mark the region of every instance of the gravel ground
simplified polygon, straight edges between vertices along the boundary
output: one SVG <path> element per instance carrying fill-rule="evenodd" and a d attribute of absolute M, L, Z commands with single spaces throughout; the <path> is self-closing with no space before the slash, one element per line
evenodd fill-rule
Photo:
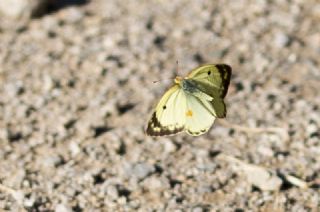
<path fill-rule="evenodd" d="M 320 211 L 320 97 L 319 93 L 320 73 L 320 5 L 318 0 L 296 0 L 182 1 L 153 0 L 149 1 L 112 1 L 96 0 L 79 5 L 66 5 L 34 18 L 13 19 L 4 15 L 0 17 L 0 210 L 17 211 L 155 211 Z M 233 67 L 233 75 L 226 100 L 228 111 L 226 120 L 229 125 L 218 121 L 207 134 L 195 138 L 182 133 L 172 137 L 151 138 L 144 135 L 144 128 L 157 101 L 172 81 L 168 80 L 175 76 L 176 61 L 179 61 L 179 74 L 184 75 L 193 68 L 204 63 L 227 63 Z M 243 162 L 265 168 L 281 179 L 281 185 L 273 189 L 264 189 L 254 185 L 246 174 L 237 167 L 234 162 L 222 159 L 221 154 L 236 158 Z M 308 187 L 302 188 L 285 180 L 285 175 L 291 175 L 307 183 Z M 269 128 L 276 128 L 280 133 Z"/>

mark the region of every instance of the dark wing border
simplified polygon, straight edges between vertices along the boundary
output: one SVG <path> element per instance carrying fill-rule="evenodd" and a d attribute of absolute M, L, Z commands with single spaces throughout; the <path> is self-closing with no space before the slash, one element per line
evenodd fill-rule
<path fill-rule="evenodd" d="M 169 129 L 169 127 L 162 126 L 157 117 L 156 116 L 156 112 L 154 112 L 149 122 L 146 130 L 146 134 L 150 136 L 156 136 L 173 135 L 183 131 L 184 129 L 184 127 L 182 127 L 174 128 L 173 130 Z"/>
<path fill-rule="evenodd" d="M 221 76 L 223 88 L 223 90 L 221 94 L 221 97 L 224 98 L 226 96 L 230 82 L 231 77 L 232 73 L 232 67 L 226 64 L 217 64 L 214 66 L 216 66 Z"/>

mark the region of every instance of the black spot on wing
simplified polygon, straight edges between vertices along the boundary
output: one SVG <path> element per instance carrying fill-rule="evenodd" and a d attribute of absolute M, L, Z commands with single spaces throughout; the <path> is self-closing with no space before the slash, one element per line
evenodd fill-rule
<path fill-rule="evenodd" d="M 225 64 L 217 64 L 216 66 L 220 74 L 222 80 L 222 84 L 223 88 L 221 93 L 221 97 L 224 98 L 226 96 L 230 82 L 232 72 L 232 68 L 229 65 Z"/>
<path fill-rule="evenodd" d="M 163 126 L 159 121 L 156 116 L 156 112 L 154 112 L 149 122 L 146 130 L 146 134 L 150 136 L 159 136 L 170 135 L 175 134 L 184 130 L 184 127 L 180 127 L 176 126 L 174 128 L 170 129 L 169 130 L 169 126 Z"/>

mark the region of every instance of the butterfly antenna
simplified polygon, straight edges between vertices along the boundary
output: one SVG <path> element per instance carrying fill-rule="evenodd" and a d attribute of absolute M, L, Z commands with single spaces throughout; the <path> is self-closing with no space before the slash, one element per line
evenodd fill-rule
<path fill-rule="evenodd" d="M 154 83 L 156 83 L 169 80 L 174 80 L 176 78 L 166 78 L 168 79 L 164 79 L 152 81 Z"/>
<path fill-rule="evenodd" d="M 176 61 L 175 76 L 172 78 L 160 80 L 157 80 L 153 81 L 154 84 L 165 80 L 170 80 L 168 79 L 173 80 L 178 76 L 179 76 L 179 62 L 177 59 Z"/>
<path fill-rule="evenodd" d="M 179 61 L 177 59 L 176 64 L 176 74 L 175 72 L 176 76 L 179 76 Z"/>

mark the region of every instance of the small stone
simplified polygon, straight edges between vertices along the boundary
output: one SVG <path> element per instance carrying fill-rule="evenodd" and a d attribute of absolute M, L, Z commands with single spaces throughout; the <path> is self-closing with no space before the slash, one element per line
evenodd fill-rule
<path fill-rule="evenodd" d="M 71 24 L 73 24 L 80 21 L 82 18 L 83 20 L 84 15 L 82 11 L 77 8 L 73 7 L 69 8 L 64 12 L 66 12 L 65 17 L 67 22 Z"/>
<path fill-rule="evenodd" d="M 35 201 L 34 197 L 30 197 L 30 198 L 24 200 L 23 205 L 26 207 L 32 207 L 34 205 Z"/>
<path fill-rule="evenodd" d="M 163 184 L 159 178 L 151 176 L 152 177 L 150 177 L 144 181 L 144 186 L 151 190 L 155 190 L 163 188 L 165 188 L 165 186 L 163 186 Z"/>
<path fill-rule="evenodd" d="M 81 152 L 81 150 L 78 144 L 79 143 L 73 142 L 71 142 L 69 146 L 69 151 L 70 149 L 71 154 L 73 157 L 77 155 L 77 154 Z"/>
<path fill-rule="evenodd" d="M 125 197 L 121 197 L 117 199 L 117 202 L 121 205 L 123 205 L 127 203 L 127 199 Z"/>
<path fill-rule="evenodd" d="M 46 6 L 50 0 L 12 0 L 8 1 L 0 1 L 0 12 L 9 17 L 14 18 L 19 18 L 23 17 L 28 18 L 42 14 L 45 12 Z"/>
<path fill-rule="evenodd" d="M 170 139 L 166 140 L 163 142 L 164 146 L 164 150 L 166 153 L 170 153 L 175 152 L 177 148 L 175 144 L 170 140 L 168 140 Z"/>
<path fill-rule="evenodd" d="M 288 37 L 286 34 L 279 32 L 281 33 L 277 33 L 274 38 L 274 44 L 279 48 L 281 48 L 289 45 L 290 41 L 289 35 Z"/>
<path fill-rule="evenodd" d="M 204 210 L 202 207 L 198 206 L 196 208 L 195 206 L 192 210 L 192 212 L 203 212 Z"/>
<path fill-rule="evenodd" d="M 17 81 L 17 82 L 10 84 L 9 83 L 5 85 L 5 91 L 9 97 L 10 96 L 12 98 L 17 96 L 23 93 L 24 91 L 24 86 L 22 82 L 21 81 Z"/>
<path fill-rule="evenodd" d="M 144 179 L 145 178 L 153 172 L 155 171 L 155 170 L 154 166 L 153 166 L 149 164 L 143 163 L 139 163 L 135 165 L 132 170 L 132 175 L 133 175 L 139 179 L 140 180 Z"/>
<path fill-rule="evenodd" d="M 10 1 L 0 1 L 0 11 L 4 14 L 11 17 L 17 17 L 23 14 L 21 13 L 26 9 L 28 2 L 27 0 L 12 0 Z"/>
<path fill-rule="evenodd" d="M 71 212 L 72 211 L 71 208 L 70 208 L 67 206 L 63 204 L 58 204 L 57 206 L 56 204 L 55 211 L 56 212 Z"/>
<path fill-rule="evenodd" d="M 201 194 L 210 193 L 213 191 L 211 186 L 207 185 L 201 185 L 201 187 L 200 185 L 198 189 L 197 187 L 197 193 Z"/>
<path fill-rule="evenodd" d="M 107 187 L 107 191 L 106 191 L 108 196 L 113 199 L 117 199 L 119 195 L 118 193 L 118 189 L 113 185 L 111 185 Z"/>
<path fill-rule="evenodd" d="M 264 146 L 259 146 L 257 149 L 258 152 L 263 155 L 268 157 L 272 157 L 274 153 L 271 148 Z"/>
<path fill-rule="evenodd" d="M 47 156 L 42 162 L 43 166 L 46 167 L 54 167 L 62 163 L 62 158 L 58 155 L 53 155 L 51 156 Z"/>
<path fill-rule="evenodd" d="M 294 63 L 297 61 L 297 55 L 293 53 L 289 55 L 288 60 L 289 62 Z"/>
<path fill-rule="evenodd" d="M 16 200 L 19 205 L 23 204 L 24 196 L 23 192 L 19 190 L 14 192 L 13 191 L 12 195 L 15 200 Z"/>
<path fill-rule="evenodd" d="M 50 76 L 46 75 L 45 75 L 43 79 L 43 90 L 46 92 L 48 92 L 54 88 L 54 82 L 52 78 Z"/>
<path fill-rule="evenodd" d="M 318 126 L 317 128 L 316 124 L 309 124 L 306 129 L 308 135 L 310 135 L 314 133 L 319 131 Z"/>
<path fill-rule="evenodd" d="M 50 16 L 47 16 L 43 17 L 43 18 L 41 23 L 44 30 L 45 29 L 46 31 L 50 31 L 54 29 L 56 29 L 60 26 L 58 26 L 58 20 L 54 17 Z"/>

